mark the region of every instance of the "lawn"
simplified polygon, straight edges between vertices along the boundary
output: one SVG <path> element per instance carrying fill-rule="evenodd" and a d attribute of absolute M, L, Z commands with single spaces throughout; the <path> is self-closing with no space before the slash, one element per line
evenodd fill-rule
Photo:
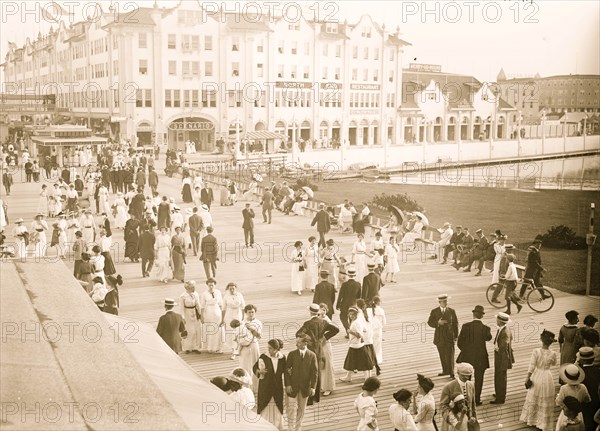
<path fill-rule="evenodd" d="M 488 233 L 499 229 L 508 235 L 508 243 L 513 243 L 521 250 L 518 255 L 519 264 L 526 261 L 526 248 L 536 235 L 545 233 L 552 226 L 564 224 L 575 230 L 578 235 L 584 236 L 587 231 L 591 202 L 600 203 L 600 193 L 575 191 L 526 191 L 486 188 L 391 184 L 361 182 L 340 182 L 338 183 L 319 183 L 314 199 L 331 203 L 340 203 L 346 198 L 352 200 L 358 208 L 363 202 L 369 202 L 374 195 L 384 193 L 389 194 L 406 193 L 424 207 L 432 226 L 440 227 L 447 221 L 455 225 L 467 226 L 473 234 L 479 227 Z M 544 279 L 545 284 L 566 292 L 577 293 L 585 293 L 585 276 L 587 257 L 587 250 L 553 250 L 542 248 L 543 265 L 549 270 Z M 594 249 L 592 284 L 592 294 L 600 295 L 600 239 Z M 376 216 L 388 216 L 380 211 L 374 210 Z M 595 234 L 600 235 L 598 223 L 595 223 Z"/>

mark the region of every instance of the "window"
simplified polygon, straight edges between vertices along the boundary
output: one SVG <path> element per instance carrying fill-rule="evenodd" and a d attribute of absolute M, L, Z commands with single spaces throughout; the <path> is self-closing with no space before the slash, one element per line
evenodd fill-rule
<path fill-rule="evenodd" d="M 139 33 L 138 46 L 138 48 L 147 48 L 147 33 Z"/>
<path fill-rule="evenodd" d="M 278 53 L 283 54 L 284 52 L 284 42 L 282 41 L 280 41 L 278 47 Z"/>
<path fill-rule="evenodd" d="M 323 46 L 323 56 L 328 56 L 328 45 L 325 43 Z"/>
<path fill-rule="evenodd" d="M 236 77 L 239 76 L 239 63 L 237 62 L 233 62 L 232 65 L 232 76 Z"/>
<path fill-rule="evenodd" d="M 172 106 L 171 95 L 171 90 L 165 90 L 165 107 L 170 107 Z"/>
<path fill-rule="evenodd" d="M 152 90 L 150 89 L 146 89 L 145 92 L 145 102 L 144 106 L 147 107 L 152 107 Z"/>
<path fill-rule="evenodd" d="M 237 37 L 233 37 L 232 40 L 232 51 L 239 51 L 239 38 Z"/>
<path fill-rule="evenodd" d="M 358 57 L 358 47 L 354 46 L 353 49 L 353 53 L 352 55 L 353 59 L 357 59 Z"/>
<path fill-rule="evenodd" d="M 291 51 L 292 55 L 297 55 L 297 43 L 298 42 L 294 41 L 293 40 L 292 45 Z"/>
<path fill-rule="evenodd" d="M 114 60 L 113 63 L 113 75 L 118 75 L 119 73 L 119 65 L 118 60 Z"/>
<path fill-rule="evenodd" d="M 291 72 L 290 78 L 295 79 L 297 74 L 297 67 L 296 65 L 292 65 Z"/>
<path fill-rule="evenodd" d="M 205 61 L 205 76 L 207 76 L 208 77 L 213 76 L 213 64 L 211 61 L 207 61 L 206 63 Z"/>
<path fill-rule="evenodd" d="M 355 81 L 357 80 L 358 69 L 352 69 L 352 80 Z"/>
<path fill-rule="evenodd" d="M 199 107 L 199 91 L 197 90 L 192 90 L 192 107 Z"/>
<path fill-rule="evenodd" d="M 190 74 L 190 62 L 188 61 L 183 61 L 182 64 L 182 73 L 185 77 L 186 76 Z"/>
<path fill-rule="evenodd" d="M 192 69 L 192 75 L 197 76 L 199 76 L 200 72 L 200 70 L 199 61 L 193 61 L 192 63 L 191 61 Z"/>
<path fill-rule="evenodd" d="M 335 70 L 334 80 L 335 78 L 335 80 L 339 80 L 340 78 L 340 69 L 338 66 Z"/>
<path fill-rule="evenodd" d="M 147 75 L 148 71 L 148 64 L 147 60 L 143 59 L 145 60 L 139 60 L 139 71 L 140 75 Z"/>
<path fill-rule="evenodd" d="M 139 89 L 137 89 L 136 92 L 136 107 L 143 107 L 143 90 Z"/>
<path fill-rule="evenodd" d="M 338 58 L 342 57 L 341 56 L 341 45 L 339 44 L 337 44 L 335 48 L 335 56 Z"/>
<path fill-rule="evenodd" d="M 364 59 L 368 59 L 369 57 L 369 49 L 370 48 L 366 47 L 364 49 Z"/>
<path fill-rule="evenodd" d="M 394 72 L 395 71 L 391 70 L 389 72 L 389 82 L 393 82 L 394 78 Z"/>
<path fill-rule="evenodd" d="M 191 99 L 190 94 L 190 90 L 184 90 L 183 93 L 183 107 L 190 107 Z"/>
<path fill-rule="evenodd" d="M 328 80 L 328 69 L 327 67 L 323 67 L 322 79 L 326 80 L 327 78 Z"/>
<path fill-rule="evenodd" d="M 197 51 L 199 51 L 199 36 L 197 35 L 192 35 L 191 40 L 191 46 L 192 50 Z"/>
<path fill-rule="evenodd" d="M 278 68 L 278 75 L 277 73 L 278 78 L 283 78 L 284 74 L 284 65 L 279 65 Z"/>
<path fill-rule="evenodd" d="M 362 30 L 361 35 L 362 37 L 371 38 L 371 28 L 369 27 L 363 27 Z"/>
<path fill-rule="evenodd" d="M 262 40 L 257 46 L 257 52 L 262 53 L 264 49 Z"/>
<path fill-rule="evenodd" d="M 174 90 L 173 107 L 180 107 L 181 103 L 180 102 L 180 90 Z"/>
<path fill-rule="evenodd" d="M 394 58 L 395 52 L 393 48 L 389 50 L 389 59 L 390 61 L 394 61 Z"/>
<path fill-rule="evenodd" d="M 337 23 L 326 23 L 326 33 L 338 33 L 338 28 Z"/>
<path fill-rule="evenodd" d="M 363 81 L 368 81 L 368 69 L 364 69 L 363 72 Z"/>
<path fill-rule="evenodd" d="M 304 55 L 310 55 L 310 42 L 305 42 L 304 45 Z"/>
<path fill-rule="evenodd" d="M 376 68 L 373 72 L 373 81 L 378 81 L 378 71 Z"/>
<path fill-rule="evenodd" d="M 294 31 L 298 31 L 300 30 L 300 26 L 299 22 L 295 22 L 297 23 L 291 23 L 288 25 L 288 29 Z"/>
<path fill-rule="evenodd" d="M 304 70 L 303 77 L 305 79 L 309 79 L 309 68 L 308 66 L 304 66 Z"/>
<path fill-rule="evenodd" d="M 375 48 L 374 53 L 374 60 L 379 60 L 379 48 Z"/>
<path fill-rule="evenodd" d="M 208 51 L 212 51 L 212 36 L 208 35 L 206 36 L 205 37 L 205 42 L 204 40 L 205 46 L 205 50 Z"/>
<path fill-rule="evenodd" d="M 176 35 L 174 34 L 168 34 L 168 49 L 176 49 Z"/>
<path fill-rule="evenodd" d="M 264 64 L 260 63 L 258 64 L 257 65 L 257 77 L 263 77 L 264 73 L 263 65 Z"/>
<path fill-rule="evenodd" d="M 169 75 L 176 75 L 176 61 L 169 61 L 168 63 L 169 71 Z"/>

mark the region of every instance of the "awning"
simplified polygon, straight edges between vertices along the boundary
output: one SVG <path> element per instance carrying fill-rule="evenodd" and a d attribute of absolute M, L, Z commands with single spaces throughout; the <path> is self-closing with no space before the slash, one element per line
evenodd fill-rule
<path fill-rule="evenodd" d="M 127 120 L 127 117 L 121 116 L 111 116 L 110 118 L 110 122 L 113 123 L 115 123 L 125 121 Z"/>
<path fill-rule="evenodd" d="M 254 412 L 246 409 L 240 405 L 231 397 L 206 380 L 199 376 L 175 353 L 170 349 L 158 335 L 155 329 L 148 324 L 130 320 L 109 314 L 104 314 L 111 327 L 123 328 L 133 324 L 137 331 L 135 335 L 135 342 L 125 339 L 129 335 L 126 330 L 119 332 L 123 339 L 125 345 L 136 360 L 147 373 L 184 422 L 193 430 L 224 430 L 248 431 L 277 430 L 274 426 L 260 417 Z"/>
<path fill-rule="evenodd" d="M 240 133 L 240 139 L 257 140 L 268 140 L 279 139 L 284 140 L 287 138 L 281 134 L 268 131 L 248 131 L 250 132 Z M 237 135 L 234 133 L 233 135 L 229 135 L 229 138 L 237 139 Z"/>
<path fill-rule="evenodd" d="M 62 138 L 40 137 L 34 136 L 31 138 L 32 142 L 39 144 L 43 146 L 72 146 L 95 145 L 102 145 L 107 143 L 107 138 L 99 137 L 91 137 L 69 138 Z"/>

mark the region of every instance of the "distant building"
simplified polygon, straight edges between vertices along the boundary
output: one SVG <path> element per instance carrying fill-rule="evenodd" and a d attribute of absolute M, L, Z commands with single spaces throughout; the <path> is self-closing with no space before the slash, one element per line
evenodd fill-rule
<path fill-rule="evenodd" d="M 553 113 L 574 112 L 591 113 L 590 117 L 595 113 L 600 112 L 600 75 L 560 75 L 541 78 L 539 74 L 530 78 L 520 78 L 506 79 L 505 70 L 501 70 L 497 78 L 497 83 L 501 89 L 502 98 L 519 110 L 522 116 L 524 124 L 539 124 L 544 111 L 547 117 Z"/>

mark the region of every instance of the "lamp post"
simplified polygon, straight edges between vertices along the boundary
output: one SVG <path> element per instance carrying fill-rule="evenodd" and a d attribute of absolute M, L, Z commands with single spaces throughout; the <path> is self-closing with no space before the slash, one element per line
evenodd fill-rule
<path fill-rule="evenodd" d="M 546 115 L 546 111 L 544 108 L 542 111 L 541 121 L 542 129 L 542 155 L 544 155 L 545 139 L 545 127 Z"/>
<path fill-rule="evenodd" d="M 240 136 L 240 123 L 239 118 L 236 118 L 235 122 L 236 132 L 236 149 L 235 153 L 236 155 L 236 159 L 240 160 L 241 158 L 241 152 L 240 145 L 241 147 Z"/>
<path fill-rule="evenodd" d="M 591 279 L 592 257 L 592 250 L 597 236 L 593 234 L 594 224 L 594 218 L 595 204 L 591 202 L 590 207 L 590 217 L 589 221 L 588 232 L 586 236 L 586 242 L 588 249 L 587 259 L 586 280 L 586 295 L 590 296 L 591 290 Z"/>
<path fill-rule="evenodd" d="M 585 145 L 587 129 L 587 125 L 588 115 L 586 114 L 583 119 L 583 146 L 585 150 Z"/>
<path fill-rule="evenodd" d="M 522 149 L 521 150 L 522 142 L 521 131 L 523 116 L 522 118 L 522 113 L 519 109 L 518 114 L 518 124 L 517 128 L 518 146 L 518 157 L 520 157 Z"/>
<path fill-rule="evenodd" d="M 292 140 L 291 144 L 292 156 L 292 162 L 294 162 L 296 157 L 296 124 L 295 117 L 293 117 L 292 120 L 291 124 L 292 130 Z"/>

